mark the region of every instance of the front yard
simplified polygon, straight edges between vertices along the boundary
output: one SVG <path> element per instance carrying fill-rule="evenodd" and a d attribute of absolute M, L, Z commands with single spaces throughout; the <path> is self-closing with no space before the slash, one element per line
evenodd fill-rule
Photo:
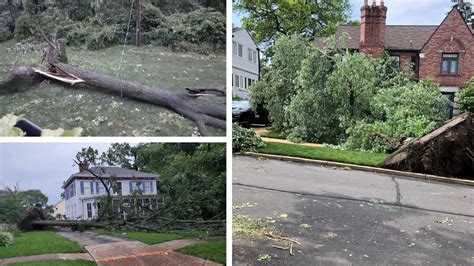
<path fill-rule="evenodd" d="M 7 258 L 42 254 L 59 253 L 78 253 L 87 252 L 77 244 L 69 240 L 58 235 L 52 231 L 33 231 L 31 232 L 24 232 L 15 238 L 14 242 L 12 245 L 4 247 L 0 247 L 0 259 Z"/>
<path fill-rule="evenodd" d="M 142 242 L 149 245 L 157 244 L 169 241 L 182 239 L 197 238 L 206 238 L 206 232 L 202 231 L 188 231 L 163 233 L 145 232 L 127 231 L 129 232 L 121 231 L 110 231 L 102 229 L 96 229 L 92 232 L 95 232 L 101 234 L 108 235 L 121 238 L 135 240 Z"/>
<path fill-rule="evenodd" d="M 290 144 L 271 142 L 265 142 L 265 148 L 260 148 L 256 151 L 262 153 L 289 156 L 337 162 L 370 166 L 376 167 L 386 159 L 388 158 L 389 154 L 352 151 L 339 150 L 327 147 L 313 147 L 296 144 Z"/>

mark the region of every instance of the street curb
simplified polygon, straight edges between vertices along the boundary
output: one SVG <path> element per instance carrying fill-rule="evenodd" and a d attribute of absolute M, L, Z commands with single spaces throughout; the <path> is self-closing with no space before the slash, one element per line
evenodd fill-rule
<path fill-rule="evenodd" d="M 463 185 L 474 186 L 474 180 L 459 179 L 426 174 L 400 171 L 382 168 L 350 164 L 328 161 L 296 157 L 277 155 L 260 153 L 252 152 L 242 152 L 236 154 L 258 158 L 259 157 L 284 161 L 288 161 L 300 163 L 317 164 L 322 166 L 326 166 L 341 167 L 341 168 L 348 167 L 353 170 L 358 170 L 362 171 L 379 173 L 386 174 L 390 174 L 412 178 L 420 179 L 443 182 L 453 184 L 458 184 Z"/>

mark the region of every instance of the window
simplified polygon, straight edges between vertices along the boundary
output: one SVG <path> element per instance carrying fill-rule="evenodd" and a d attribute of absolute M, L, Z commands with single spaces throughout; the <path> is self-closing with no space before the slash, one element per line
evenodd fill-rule
<path fill-rule="evenodd" d="M 257 52 L 256 51 L 252 51 L 253 57 L 253 61 L 252 59 L 253 63 L 257 63 Z"/>
<path fill-rule="evenodd" d="M 236 87 L 240 87 L 239 79 L 239 75 L 234 75 L 235 80 L 234 85 Z"/>
<path fill-rule="evenodd" d="M 80 181 L 80 190 L 82 196 L 84 193 L 84 182 L 82 181 Z"/>
<path fill-rule="evenodd" d="M 239 82 L 240 86 L 238 87 L 243 88 L 244 87 L 243 83 L 244 81 L 243 76 L 239 76 Z"/>
<path fill-rule="evenodd" d="M 249 47 L 248 52 L 248 60 L 251 61 L 252 61 L 252 51 Z"/>
<path fill-rule="evenodd" d="M 237 55 L 237 48 L 238 44 L 234 41 L 233 42 L 233 55 Z"/>
<path fill-rule="evenodd" d="M 92 203 L 87 203 L 87 216 L 88 218 L 92 218 Z"/>
<path fill-rule="evenodd" d="M 250 87 L 252 85 L 253 79 L 248 79 L 248 87 Z"/>
<path fill-rule="evenodd" d="M 123 194 L 122 193 L 122 182 L 117 182 L 116 190 L 115 192 L 119 195 Z"/>
<path fill-rule="evenodd" d="M 243 46 L 240 44 L 234 41 L 233 42 L 233 48 L 232 46 L 233 51 L 233 55 L 236 55 L 240 57 L 243 57 Z"/>
<path fill-rule="evenodd" d="M 143 181 L 144 188 L 144 192 L 146 193 L 150 193 L 151 189 L 150 182 L 144 181 Z"/>
<path fill-rule="evenodd" d="M 448 53 L 444 54 L 443 52 L 442 57 L 441 74 L 446 75 L 456 75 L 458 72 L 458 54 L 450 53 Z"/>
<path fill-rule="evenodd" d="M 411 62 L 412 70 L 415 72 L 419 71 L 418 70 L 418 56 L 412 56 L 411 58 Z"/>

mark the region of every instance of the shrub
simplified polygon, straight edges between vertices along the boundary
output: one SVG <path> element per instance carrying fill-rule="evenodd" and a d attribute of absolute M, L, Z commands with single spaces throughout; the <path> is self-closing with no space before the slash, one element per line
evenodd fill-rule
<path fill-rule="evenodd" d="M 265 145 L 261 138 L 256 135 L 254 129 L 247 129 L 242 127 L 235 123 L 232 130 L 232 143 L 234 152 L 241 151 L 255 151 L 259 148 L 263 148 Z"/>
<path fill-rule="evenodd" d="M 463 112 L 467 112 L 471 114 L 472 116 L 474 113 L 474 77 L 469 80 L 468 82 L 468 87 L 464 88 L 460 93 L 459 96 L 459 100 L 460 108 Z"/>
<path fill-rule="evenodd" d="M 0 247 L 3 246 L 7 246 L 13 244 L 14 240 L 14 238 L 12 234 L 8 232 L 0 232 Z"/>

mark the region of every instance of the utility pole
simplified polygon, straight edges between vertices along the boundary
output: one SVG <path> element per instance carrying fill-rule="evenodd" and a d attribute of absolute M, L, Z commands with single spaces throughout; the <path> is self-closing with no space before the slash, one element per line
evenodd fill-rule
<path fill-rule="evenodd" d="M 139 47 L 141 43 L 141 34 L 140 30 L 141 26 L 141 7 L 140 0 L 135 0 L 136 8 L 136 46 Z"/>

